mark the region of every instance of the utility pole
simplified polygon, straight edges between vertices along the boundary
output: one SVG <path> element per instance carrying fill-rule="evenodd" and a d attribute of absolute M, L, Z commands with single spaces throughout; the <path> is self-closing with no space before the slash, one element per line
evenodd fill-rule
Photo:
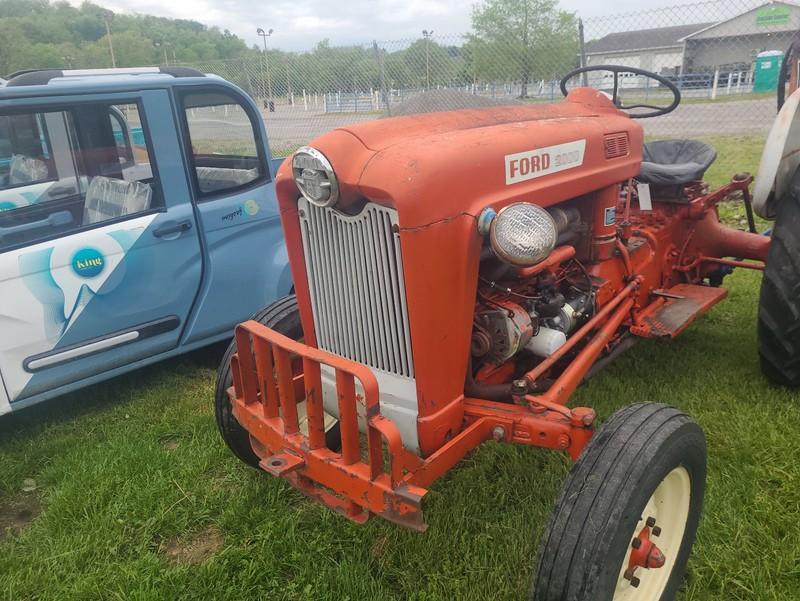
<path fill-rule="evenodd" d="M 422 30 L 423 36 L 426 41 L 425 54 L 426 52 L 426 90 L 430 90 L 430 46 L 431 38 L 433 34 L 433 30 L 426 30 Z"/>
<path fill-rule="evenodd" d="M 157 48 L 162 48 L 163 52 L 164 62 L 165 66 L 169 64 L 166 47 L 167 43 L 158 42 L 154 42 L 154 46 Z"/>
<path fill-rule="evenodd" d="M 112 68 L 116 68 L 116 63 L 112 39 L 110 25 L 110 20 L 113 19 L 114 13 L 106 9 L 102 14 L 106 28 Z"/>
<path fill-rule="evenodd" d="M 267 37 L 271 36 L 274 30 L 270 28 L 267 32 L 261 28 L 257 28 L 257 34 L 262 37 L 264 50 L 263 54 L 264 58 L 264 63 L 266 66 L 266 74 L 268 90 L 267 93 L 268 100 L 272 100 L 272 90 L 271 81 L 268 58 L 266 40 Z"/>

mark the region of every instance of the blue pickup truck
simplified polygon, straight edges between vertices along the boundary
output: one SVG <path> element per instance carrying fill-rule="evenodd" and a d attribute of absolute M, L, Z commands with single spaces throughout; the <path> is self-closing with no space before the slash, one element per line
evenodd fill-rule
<path fill-rule="evenodd" d="M 252 99 L 226 80 L 182 67 L 71 71 L 44 70 L 16 73 L 0 84 L 0 415 L 160 360 L 229 338 L 234 326 L 276 298 L 289 294 L 292 286 L 272 181 L 280 161 L 271 158 L 262 116 Z"/>

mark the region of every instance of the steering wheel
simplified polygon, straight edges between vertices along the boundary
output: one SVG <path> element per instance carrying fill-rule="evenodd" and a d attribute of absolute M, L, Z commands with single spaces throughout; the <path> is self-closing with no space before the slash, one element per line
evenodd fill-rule
<path fill-rule="evenodd" d="M 649 118 L 664 115 L 673 111 L 679 104 L 681 100 L 681 93 L 674 83 L 662 76 L 646 70 L 632 67 L 613 65 L 593 65 L 575 69 L 566 74 L 559 84 L 564 97 L 568 94 L 567 85 L 568 81 L 578 75 L 591 72 L 600 71 L 613 73 L 614 77 L 612 99 L 615 106 L 622 110 L 645 109 L 652 109 L 648 112 L 630 114 L 630 118 Z M 623 105 L 619 97 L 619 73 L 630 73 L 652 79 L 667 88 L 672 94 L 672 102 L 667 106 L 659 106 L 641 103 L 629 105 Z"/>

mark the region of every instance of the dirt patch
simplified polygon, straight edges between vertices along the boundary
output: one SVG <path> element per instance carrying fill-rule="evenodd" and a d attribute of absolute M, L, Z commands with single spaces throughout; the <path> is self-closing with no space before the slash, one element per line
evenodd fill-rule
<path fill-rule="evenodd" d="M 160 444 L 168 451 L 173 451 L 177 449 L 180 444 L 181 440 L 181 434 L 164 434 L 158 438 Z"/>
<path fill-rule="evenodd" d="M 508 99 L 498 100 L 483 96 L 471 94 L 462 91 L 449 89 L 431 90 L 411 97 L 390 109 L 393 116 L 400 116 L 473 108 L 482 108 L 515 104 L 520 104 L 520 102 Z"/>
<path fill-rule="evenodd" d="M 38 496 L 29 493 L 10 499 L 0 501 L 0 540 L 19 533 L 31 524 L 36 517 L 41 513 L 41 505 Z"/>
<path fill-rule="evenodd" d="M 167 541 L 164 547 L 164 553 L 170 562 L 177 565 L 196 565 L 202 563 L 211 557 L 222 548 L 224 541 L 223 537 L 216 527 L 208 526 L 186 538 L 174 538 Z"/>

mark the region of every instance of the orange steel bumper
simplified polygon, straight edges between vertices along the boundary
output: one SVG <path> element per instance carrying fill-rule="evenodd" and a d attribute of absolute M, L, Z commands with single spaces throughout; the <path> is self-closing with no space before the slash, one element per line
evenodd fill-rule
<path fill-rule="evenodd" d="M 378 382 L 369 367 L 292 340 L 254 321 L 238 325 L 235 333 L 238 351 L 232 360 L 233 385 L 228 391 L 236 418 L 249 433 L 262 469 L 275 476 L 283 478 L 302 492 L 357 522 L 364 522 L 373 514 L 420 531 L 427 527 L 423 520 L 421 502 L 430 484 L 452 467 L 470 451 L 488 439 L 525 444 L 566 451 L 575 459 L 592 435 L 593 412 L 582 408 L 570 409 L 560 405 L 529 407 L 475 399 L 464 399 L 465 418 L 462 430 L 438 450 L 424 460 L 404 449 L 399 431 L 392 421 L 380 414 Z M 341 452 L 330 451 L 325 442 L 323 400 L 320 368 L 323 364 L 334 368 L 342 444 Z M 297 403 L 306 400 L 307 433 L 300 432 Z M 358 432 L 358 404 L 365 406 L 367 433 Z M 357 394 L 356 381 L 360 384 L 363 394 Z"/>

